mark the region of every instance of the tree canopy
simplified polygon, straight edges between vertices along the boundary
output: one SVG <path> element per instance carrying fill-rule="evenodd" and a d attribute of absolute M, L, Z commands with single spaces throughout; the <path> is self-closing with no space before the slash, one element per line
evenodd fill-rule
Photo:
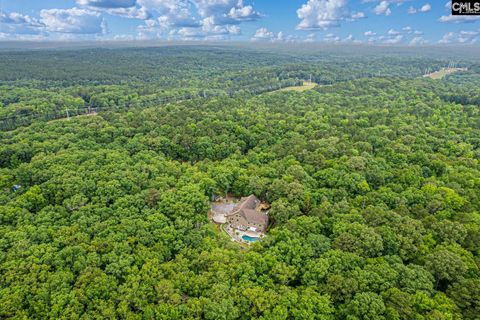
<path fill-rule="evenodd" d="M 46 53 L 1 53 L 19 68 L 15 76 L 1 67 L 0 109 L 5 115 L 29 108 L 43 109 L 110 104 L 114 107 L 93 115 L 33 123 L 0 134 L 0 318 L 146 319 L 477 319 L 480 312 L 480 120 L 477 83 L 464 81 L 462 77 L 480 79 L 477 68 L 436 81 L 419 77 L 422 64 L 439 64 L 438 60 L 397 56 L 385 74 L 377 74 L 385 57 L 352 58 L 343 73 L 336 73 L 340 60 L 327 67 L 321 62 L 307 67 L 304 60 L 282 53 L 275 64 L 273 54 L 240 51 L 242 65 L 229 65 L 236 54 L 232 49 L 196 49 L 191 51 L 168 47 L 161 49 L 124 49 L 112 52 L 111 61 L 91 50 L 80 51 L 80 57 L 96 56 L 98 65 L 72 61 L 71 51 L 48 53 L 59 58 L 59 62 L 45 61 Z M 246 248 L 234 242 L 207 219 L 211 196 L 227 194 L 241 197 L 252 193 L 271 204 L 269 230 L 265 239 Z M 287 79 L 303 79 L 314 68 L 321 80 L 334 72 L 336 77 L 311 91 L 229 94 L 164 103 L 144 102 L 160 91 L 211 88 L 222 90 L 248 79 L 261 82 L 272 74 L 290 74 Z M 20 62 L 33 59 L 38 69 L 29 70 Z M 148 65 L 132 58 L 156 56 Z M 190 75 L 181 64 L 200 65 Z M 53 66 L 66 66 L 47 77 Z M 175 77 L 169 88 L 160 84 Z"/>

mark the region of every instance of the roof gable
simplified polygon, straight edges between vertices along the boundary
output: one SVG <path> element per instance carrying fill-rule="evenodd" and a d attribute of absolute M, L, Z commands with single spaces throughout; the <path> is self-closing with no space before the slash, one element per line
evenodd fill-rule
<path fill-rule="evenodd" d="M 268 225 L 268 215 L 263 212 L 256 211 L 257 206 L 261 203 L 259 199 L 254 195 L 249 196 L 241 199 L 241 200 L 234 208 L 231 213 L 226 216 L 230 216 L 239 214 L 248 222 L 263 225 Z"/>
<path fill-rule="evenodd" d="M 237 204 L 233 210 L 234 211 L 238 211 L 242 209 L 256 209 L 259 203 L 260 205 L 260 200 L 254 195 L 250 195 L 250 196 L 243 198 L 241 198 L 240 202 Z"/>

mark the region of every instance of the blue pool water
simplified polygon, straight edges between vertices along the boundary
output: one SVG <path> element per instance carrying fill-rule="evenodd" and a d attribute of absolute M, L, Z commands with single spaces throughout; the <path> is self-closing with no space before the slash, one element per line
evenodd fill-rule
<path fill-rule="evenodd" d="M 243 234 L 242 239 L 249 242 L 255 242 L 259 240 L 259 238 L 257 237 L 252 237 L 245 235 L 244 236 Z"/>

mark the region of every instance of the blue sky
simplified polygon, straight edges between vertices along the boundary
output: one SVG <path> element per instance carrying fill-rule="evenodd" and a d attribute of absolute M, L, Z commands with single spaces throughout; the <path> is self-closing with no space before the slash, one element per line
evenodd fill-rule
<path fill-rule="evenodd" d="M 305 42 L 320 41 L 338 43 L 405 44 L 411 45 L 434 44 L 477 44 L 480 40 L 480 16 L 461 17 L 451 16 L 448 0 L 249 0 L 41 0 L 0 0 L 0 40 L 138 40 L 159 39 L 167 41 L 190 40 L 256 41 L 261 42 Z"/>

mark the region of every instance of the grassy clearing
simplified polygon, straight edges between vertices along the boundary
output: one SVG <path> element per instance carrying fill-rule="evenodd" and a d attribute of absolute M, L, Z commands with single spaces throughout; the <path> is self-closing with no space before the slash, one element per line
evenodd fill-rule
<path fill-rule="evenodd" d="M 286 87 L 276 91 L 276 92 L 287 91 L 298 91 L 300 92 L 310 90 L 314 88 L 317 84 L 313 82 L 305 81 L 304 81 L 302 86 L 298 86 Z"/>
<path fill-rule="evenodd" d="M 442 68 L 441 70 L 425 75 L 424 76 L 424 77 L 428 77 L 432 79 L 437 80 L 444 78 L 447 75 L 460 71 L 465 71 L 468 69 L 464 68 Z"/>

